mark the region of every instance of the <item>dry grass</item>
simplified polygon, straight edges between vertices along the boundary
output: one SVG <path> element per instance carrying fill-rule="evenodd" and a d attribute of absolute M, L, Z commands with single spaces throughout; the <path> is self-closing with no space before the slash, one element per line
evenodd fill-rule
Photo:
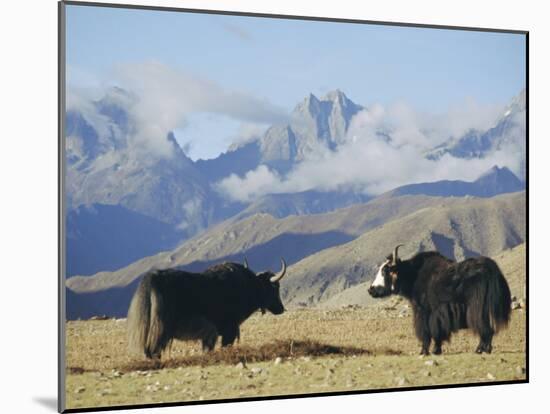
<path fill-rule="evenodd" d="M 268 361 L 272 361 L 278 357 L 287 359 L 299 357 L 337 355 L 346 356 L 368 354 L 368 350 L 355 347 L 346 347 L 324 344 L 314 341 L 277 340 L 271 343 L 264 344 L 259 347 L 243 346 L 238 346 L 223 348 L 219 348 L 212 352 L 198 354 L 175 358 L 167 357 L 164 361 L 146 360 L 134 361 L 120 369 L 123 373 L 139 370 L 152 370 L 193 366 L 226 365 L 234 365 L 240 362 L 244 364 Z"/>
<path fill-rule="evenodd" d="M 444 355 L 427 360 L 418 358 L 419 345 L 413 334 L 410 312 L 402 303 L 387 302 L 386 306 L 337 310 L 296 310 L 277 316 L 256 314 L 241 326 L 241 343 L 203 355 L 199 343 L 175 341 L 170 351 L 159 363 L 128 355 L 126 348 L 126 320 L 76 321 L 67 323 L 67 402 L 69 408 L 226 398 L 236 398 L 244 396 L 283 395 L 395 387 L 525 379 L 525 315 L 523 310 L 514 311 L 510 326 L 495 338 L 493 354 L 480 356 L 473 353 L 478 340 L 467 332 L 460 332 L 444 348 Z"/>

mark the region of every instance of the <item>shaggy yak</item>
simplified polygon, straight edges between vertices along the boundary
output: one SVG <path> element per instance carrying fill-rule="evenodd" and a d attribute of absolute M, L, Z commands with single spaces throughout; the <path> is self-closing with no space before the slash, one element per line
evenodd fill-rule
<path fill-rule="evenodd" d="M 128 331 L 130 351 L 142 353 L 148 358 L 160 358 L 162 351 L 175 339 L 188 340 L 201 339 L 203 351 L 213 350 L 219 335 L 223 346 L 231 345 L 240 334 L 239 325 L 257 310 L 268 310 L 274 314 L 281 314 L 285 310 L 280 298 L 279 283 L 286 272 L 286 263 L 282 259 L 282 269 L 277 275 L 269 271 L 257 275 L 248 268 L 247 264 L 226 263 L 212 266 L 201 274 L 172 269 L 151 271 L 143 277 L 132 299 L 128 313 Z"/>
<path fill-rule="evenodd" d="M 368 291 L 372 297 L 383 297 L 393 294 L 398 294 L 408 299 L 412 305 L 416 335 L 422 343 L 421 354 L 428 355 L 432 338 L 434 341 L 433 354 L 440 354 L 442 342 L 450 339 L 452 333 L 460 329 L 471 329 L 481 338 L 476 353 L 491 353 L 493 335 L 509 323 L 511 309 L 511 296 L 509 286 L 497 265 L 492 259 L 485 257 L 471 258 L 458 263 L 448 259 L 437 252 L 422 252 L 407 260 L 401 260 L 398 256 L 399 244 L 394 251 L 380 267 L 376 276 Z"/>

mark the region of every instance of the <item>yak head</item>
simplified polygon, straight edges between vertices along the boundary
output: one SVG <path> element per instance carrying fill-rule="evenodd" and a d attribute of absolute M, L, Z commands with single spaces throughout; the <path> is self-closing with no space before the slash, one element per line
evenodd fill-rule
<path fill-rule="evenodd" d="M 285 310 L 280 297 L 280 287 L 279 283 L 285 274 L 286 272 L 286 264 L 283 258 L 281 259 L 282 265 L 282 270 L 276 274 L 270 271 L 268 271 L 258 274 L 257 277 L 260 283 L 260 308 L 264 314 L 266 309 L 275 315 L 282 314 Z"/>
<path fill-rule="evenodd" d="M 377 298 L 389 296 L 391 294 L 398 294 L 400 290 L 399 269 L 401 261 L 398 256 L 398 250 L 401 245 L 397 245 L 394 250 L 393 254 L 388 256 L 383 264 L 379 268 L 374 280 L 368 290 L 369 294 L 373 297 Z"/>

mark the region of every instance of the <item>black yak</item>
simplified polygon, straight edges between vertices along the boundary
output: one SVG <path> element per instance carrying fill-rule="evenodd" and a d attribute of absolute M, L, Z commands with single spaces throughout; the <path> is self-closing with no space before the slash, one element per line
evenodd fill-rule
<path fill-rule="evenodd" d="M 160 358 L 162 351 L 175 339 L 198 339 L 202 341 L 203 350 L 208 351 L 213 349 L 220 334 L 222 346 L 231 345 L 240 334 L 240 324 L 257 310 L 267 310 L 276 315 L 285 312 L 279 293 L 279 282 L 286 273 L 286 263 L 282 259 L 282 270 L 277 274 L 268 271 L 257 275 L 245 266 L 234 263 L 226 263 L 213 266 L 199 274 L 172 269 L 152 271 L 145 275 L 138 286 L 130 305 L 128 313 L 128 334 L 130 350 L 144 353 L 147 358 Z"/>
<path fill-rule="evenodd" d="M 452 333 L 460 329 L 472 329 L 481 339 L 476 349 L 477 353 L 491 353 L 493 335 L 509 323 L 511 309 L 511 295 L 509 287 L 497 264 L 491 259 L 486 257 L 471 258 L 458 263 L 447 258 L 436 252 L 425 252 L 419 253 L 409 260 L 400 260 L 398 256 L 399 245 L 381 266 L 368 292 L 374 297 L 383 297 L 393 294 L 398 294 L 408 299 L 412 305 L 416 335 L 422 343 L 421 354 L 428 355 L 432 338 L 434 341 L 433 354 L 440 354 L 442 342 L 450 339 Z"/>

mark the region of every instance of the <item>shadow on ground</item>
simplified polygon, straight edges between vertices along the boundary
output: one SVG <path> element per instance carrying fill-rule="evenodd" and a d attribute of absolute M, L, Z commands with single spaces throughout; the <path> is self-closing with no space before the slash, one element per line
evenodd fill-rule
<path fill-rule="evenodd" d="M 166 359 L 165 361 L 151 360 L 137 360 L 123 367 L 121 371 L 152 370 L 166 368 L 172 368 L 190 366 L 201 366 L 227 364 L 232 365 L 239 363 L 253 363 L 265 361 L 272 361 L 279 357 L 283 359 L 291 357 L 314 357 L 330 355 L 348 356 L 370 354 L 369 350 L 356 347 L 347 347 L 337 346 L 311 341 L 278 340 L 274 342 L 265 344 L 259 347 L 237 346 L 224 348 L 220 348 L 212 352 L 204 353 L 177 358 Z"/>

